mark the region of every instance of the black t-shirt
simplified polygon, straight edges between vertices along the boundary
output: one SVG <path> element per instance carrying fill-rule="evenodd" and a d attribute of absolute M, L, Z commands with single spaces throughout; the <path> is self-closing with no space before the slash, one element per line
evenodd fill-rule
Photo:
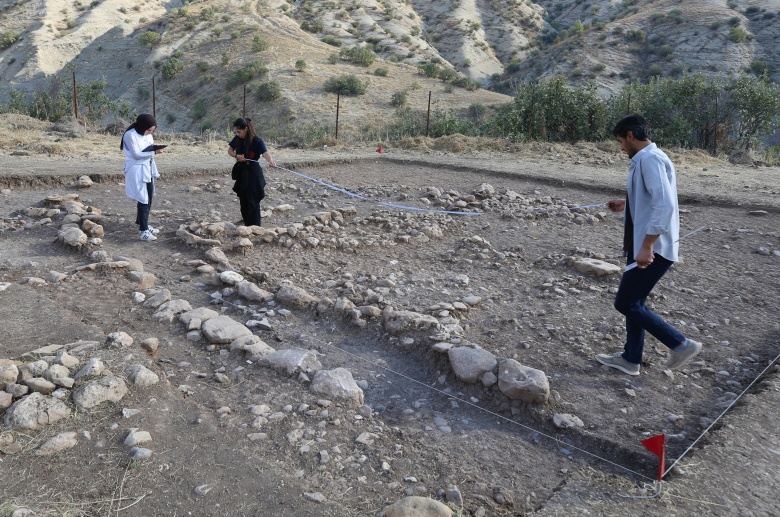
<path fill-rule="evenodd" d="M 628 257 L 627 264 L 635 261 L 633 256 L 634 250 L 634 226 L 630 210 L 630 206 L 628 196 L 626 196 L 625 211 L 624 237 L 623 244 L 624 256 Z"/>
<path fill-rule="evenodd" d="M 241 139 L 237 136 L 235 136 L 228 145 L 235 150 L 237 154 L 243 154 L 247 159 L 258 160 L 263 154 L 267 152 L 267 148 L 263 140 L 256 136 L 253 140 L 248 151 L 244 149 L 245 143 L 243 139 Z"/>

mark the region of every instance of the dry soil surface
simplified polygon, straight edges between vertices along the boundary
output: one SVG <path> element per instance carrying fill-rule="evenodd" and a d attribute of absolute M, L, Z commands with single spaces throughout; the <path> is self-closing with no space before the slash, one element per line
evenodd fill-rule
<path fill-rule="evenodd" d="M 780 286 L 780 171 L 774 167 L 740 168 L 694 153 L 676 152 L 683 233 L 705 227 L 681 243 L 682 258 L 649 298 L 655 310 L 706 347 L 695 363 L 679 372 L 664 371 L 667 350 L 649 337 L 641 376 L 632 378 L 600 366 L 592 356 L 622 348 L 623 319 L 611 306 L 620 275 L 597 277 L 575 270 L 571 261 L 590 257 L 620 263 L 622 219 L 595 205 L 622 194 L 627 162 L 614 147 L 539 145 L 503 150 L 481 150 L 479 141 L 416 141 L 378 154 L 372 149 L 271 150 L 283 169 L 267 170 L 264 229 L 296 228 L 270 243 L 252 235 L 253 247 L 230 250 L 238 208 L 229 177 L 230 162 L 220 144 L 162 155 L 151 223 L 162 229 L 156 242 L 140 242 L 134 224 L 134 204 L 125 197 L 117 153 L 67 154 L 59 159 L 1 155 L 0 290 L 0 359 L 16 359 L 44 345 L 94 341 L 98 349 L 76 356 L 82 361 L 99 356 L 119 376 L 129 364 L 143 364 L 159 375 L 158 385 L 131 388 L 127 396 L 29 433 L 0 428 L 6 453 L 0 455 L 0 516 L 26 506 L 41 515 L 371 515 L 408 494 L 448 500 L 444 492 L 453 484 L 462 493 L 461 515 L 777 515 L 780 472 L 777 358 L 780 332 L 776 308 Z M 325 369 L 347 368 L 363 388 L 367 410 L 313 394 L 306 381 L 262 367 L 240 353 L 193 338 L 182 324 L 153 317 L 155 310 L 133 300 L 133 292 L 151 296 L 164 289 L 195 307 L 207 306 L 243 323 L 265 317 L 271 329 L 253 332 L 276 350 L 297 347 L 316 351 Z M 358 323 L 321 304 L 299 308 L 244 300 L 200 264 L 236 271 L 273 294 L 287 284 L 303 288 L 317 300 L 347 298 L 359 306 L 412 311 L 436 317 L 449 331 L 391 334 L 367 311 Z M 547 404 L 512 402 L 495 386 L 460 381 L 445 354 L 431 348 L 437 342 L 476 347 L 546 372 L 552 390 Z M 44 206 L 45 197 L 69 193 L 102 212 L 103 241 L 74 251 L 56 242 L 62 215 L 41 224 L 27 209 Z M 684 456 L 668 475 L 660 499 L 628 499 L 655 477 L 657 462 L 639 440 L 663 431 L 669 437 L 667 466 Z M 123 270 L 78 270 L 80 266 L 121 257 L 137 259 L 157 280 L 145 290 Z M 205 246 L 186 244 L 176 233 L 181 227 L 222 242 L 230 265 L 207 260 Z M 77 432 L 77 445 L 52 457 L 35 455 L 41 442 L 61 432 Z M 131 427 L 151 433 L 150 458 L 134 460 L 123 440 Z M 103 347 L 108 334 L 119 330 L 133 336 L 135 344 L 118 350 Z M 558 428 L 552 420 L 562 413 L 580 418 L 582 427 Z M 327 226 L 314 215 L 341 209 L 342 222 Z M 311 180 L 332 183 L 366 198 L 360 200 Z M 138 347 L 147 337 L 160 340 L 155 354 Z M 86 173 L 95 183 L 79 190 L 72 182 Z M 65 273 L 61 281 L 37 282 L 51 271 Z M 373 434 L 369 444 L 355 442 L 365 432 Z M 398 204 L 431 211 L 400 209 L 379 203 Z"/>

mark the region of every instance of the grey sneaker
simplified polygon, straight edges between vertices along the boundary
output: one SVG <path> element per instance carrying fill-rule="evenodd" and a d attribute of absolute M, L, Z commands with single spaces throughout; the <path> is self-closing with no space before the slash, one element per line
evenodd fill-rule
<path fill-rule="evenodd" d="M 627 361 L 622 357 L 622 352 L 618 352 L 613 354 L 600 354 L 596 355 L 596 360 L 602 364 L 612 368 L 615 368 L 629 375 L 636 376 L 640 374 L 640 364 L 634 364 Z"/>
<path fill-rule="evenodd" d="M 702 351 L 702 344 L 687 338 L 684 343 L 671 351 L 671 355 L 666 364 L 667 368 L 674 370 L 685 366 Z"/>

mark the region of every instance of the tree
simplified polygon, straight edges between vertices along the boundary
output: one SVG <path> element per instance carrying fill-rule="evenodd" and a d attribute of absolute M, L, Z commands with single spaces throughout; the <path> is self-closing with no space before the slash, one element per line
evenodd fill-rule
<path fill-rule="evenodd" d="M 145 32 L 139 37 L 139 41 L 146 47 L 151 48 L 155 45 L 160 42 L 161 38 L 161 34 L 155 31 L 150 30 Z"/>

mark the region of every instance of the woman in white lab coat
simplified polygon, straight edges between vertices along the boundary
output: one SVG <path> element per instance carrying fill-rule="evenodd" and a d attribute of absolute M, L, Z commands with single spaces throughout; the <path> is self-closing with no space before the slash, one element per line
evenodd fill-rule
<path fill-rule="evenodd" d="M 136 222 L 139 226 L 139 235 L 141 240 L 146 241 L 156 240 L 155 236 L 160 230 L 148 225 L 148 219 L 154 192 L 154 180 L 160 176 L 154 160 L 154 154 L 163 153 L 162 148 L 155 151 L 144 151 L 154 143 L 152 133 L 156 128 L 156 120 L 151 114 L 140 114 L 132 125 L 128 127 L 123 136 L 120 146 L 126 156 L 123 172 L 125 176 L 126 195 L 137 202 L 137 217 Z"/>

